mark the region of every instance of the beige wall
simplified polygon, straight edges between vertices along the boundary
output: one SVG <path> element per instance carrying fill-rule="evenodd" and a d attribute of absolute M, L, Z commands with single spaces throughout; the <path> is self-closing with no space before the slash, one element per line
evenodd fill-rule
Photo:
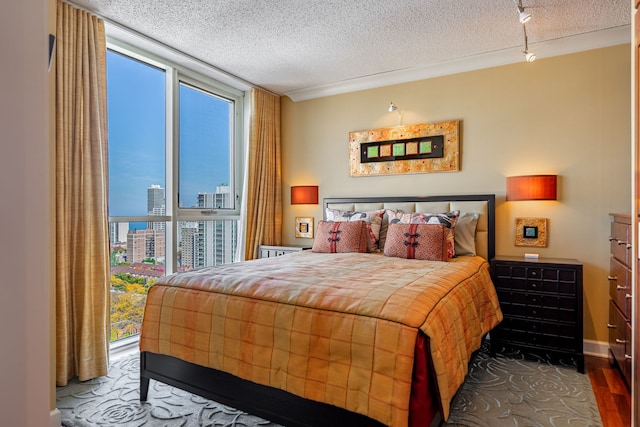
<path fill-rule="evenodd" d="M 606 342 L 607 336 L 609 245 L 609 212 L 631 212 L 630 46 L 613 47 L 472 72 L 294 103 L 288 97 L 282 100 L 282 118 L 284 217 L 283 243 L 306 244 L 312 240 L 294 238 L 295 216 L 313 216 L 318 221 L 322 216 L 322 206 L 289 206 L 290 185 L 319 184 L 320 197 L 383 195 L 410 195 L 492 193 L 497 196 L 497 254 L 520 255 L 533 250 L 514 246 L 514 218 L 519 217 L 549 217 L 549 247 L 534 250 L 542 256 L 579 259 L 584 265 L 585 339 Z M 403 125 L 454 119 L 461 119 L 461 168 L 460 172 L 366 177 L 349 177 L 348 150 L 348 132 L 398 125 L 398 114 L 385 111 L 391 100 L 403 110 Z M 559 200 L 555 202 L 505 202 L 505 176 L 553 172 L 559 175 Z"/>
<path fill-rule="evenodd" d="M 49 172 L 50 147 L 49 138 L 47 53 L 48 35 L 47 27 L 48 0 L 3 2 L 0 18 L 0 48 L 3 64 L 0 73 L 0 121 L 2 154 L 0 158 L 0 198 L 3 202 L 0 217 L 0 326 L 0 382 L 2 389 L 0 400 L 1 425 L 6 426 L 48 426 L 50 421 L 50 349 L 49 306 L 51 267 L 50 260 L 51 198 Z"/>

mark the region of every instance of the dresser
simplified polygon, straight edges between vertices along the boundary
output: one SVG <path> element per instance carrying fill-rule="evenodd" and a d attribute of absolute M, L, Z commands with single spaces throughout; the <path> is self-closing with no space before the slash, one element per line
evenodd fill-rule
<path fill-rule="evenodd" d="M 608 324 L 609 332 L 609 351 L 611 360 L 619 367 L 622 374 L 628 385 L 631 385 L 632 325 L 632 297 L 631 266 L 633 255 L 631 240 L 631 217 L 627 214 L 610 214 L 611 218 L 610 249 L 610 267 L 608 280 L 609 284 L 609 320 Z"/>
<path fill-rule="evenodd" d="M 490 332 L 491 354 L 503 349 L 516 349 L 525 354 L 532 354 L 552 361 L 561 359 L 572 358 L 576 361 L 578 371 L 584 373 L 583 332 L 583 265 L 574 259 L 539 258 L 530 260 L 522 257 L 498 256 L 491 260 L 491 272 L 504 318 L 502 322 Z"/>
<path fill-rule="evenodd" d="M 304 250 L 311 249 L 311 246 L 296 246 L 280 245 L 276 246 L 270 245 L 260 245 L 258 249 L 258 258 L 266 258 L 278 256 L 293 252 L 298 252 Z"/>

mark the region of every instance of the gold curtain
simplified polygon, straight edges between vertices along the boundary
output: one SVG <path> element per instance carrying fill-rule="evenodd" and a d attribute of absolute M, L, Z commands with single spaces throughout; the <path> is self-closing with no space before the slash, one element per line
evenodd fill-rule
<path fill-rule="evenodd" d="M 280 134 L 280 98 L 265 91 L 254 88 L 251 92 L 251 112 L 249 128 L 249 145 L 248 168 L 246 240 L 245 256 L 247 260 L 258 258 L 258 244 L 279 245 L 281 242 L 282 215 Z"/>
<path fill-rule="evenodd" d="M 106 43 L 103 20 L 59 0 L 57 4 L 56 80 L 56 249 L 57 256 L 56 277 L 56 383 L 64 386 L 70 378 L 78 376 L 81 381 L 107 374 L 109 335 L 109 262 L 107 188 L 108 181 L 107 154 L 106 77 Z"/>

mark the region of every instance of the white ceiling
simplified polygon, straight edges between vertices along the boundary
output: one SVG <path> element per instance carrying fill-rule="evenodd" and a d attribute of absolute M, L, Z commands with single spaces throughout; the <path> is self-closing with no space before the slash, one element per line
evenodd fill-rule
<path fill-rule="evenodd" d="M 523 61 L 524 36 L 514 0 L 168 0 L 72 0 L 76 4 L 108 20 L 108 34 L 127 39 L 133 31 L 151 38 L 251 84 L 299 100 L 516 62 Z M 629 42 L 631 9 L 630 0 L 523 0 L 524 8 L 534 16 L 526 27 L 530 49 L 540 58 Z"/>

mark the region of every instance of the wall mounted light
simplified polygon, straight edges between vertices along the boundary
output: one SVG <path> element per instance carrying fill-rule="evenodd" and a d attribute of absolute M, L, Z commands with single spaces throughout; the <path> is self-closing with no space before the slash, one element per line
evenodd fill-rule
<path fill-rule="evenodd" d="M 528 201 L 557 200 L 557 175 L 527 175 L 525 176 L 517 176 L 507 177 L 507 182 L 506 201 Z M 546 247 L 549 233 L 548 228 L 549 219 L 545 218 L 516 218 L 515 227 L 515 246 Z M 525 253 L 524 257 L 528 259 L 538 259 L 538 253 Z"/>
<path fill-rule="evenodd" d="M 318 186 L 291 186 L 291 204 L 318 204 Z"/>
<path fill-rule="evenodd" d="M 557 200 L 557 175 L 528 175 L 526 176 L 517 176 L 507 177 L 506 201 L 512 201 L 535 200 Z"/>
<path fill-rule="evenodd" d="M 399 117 L 399 121 L 398 125 L 402 125 L 402 113 L 400 109 L 397 105 L 392 102 L 390 102 L 388 109 L 389 112 L 396 112 L 397 110 Z"/>

